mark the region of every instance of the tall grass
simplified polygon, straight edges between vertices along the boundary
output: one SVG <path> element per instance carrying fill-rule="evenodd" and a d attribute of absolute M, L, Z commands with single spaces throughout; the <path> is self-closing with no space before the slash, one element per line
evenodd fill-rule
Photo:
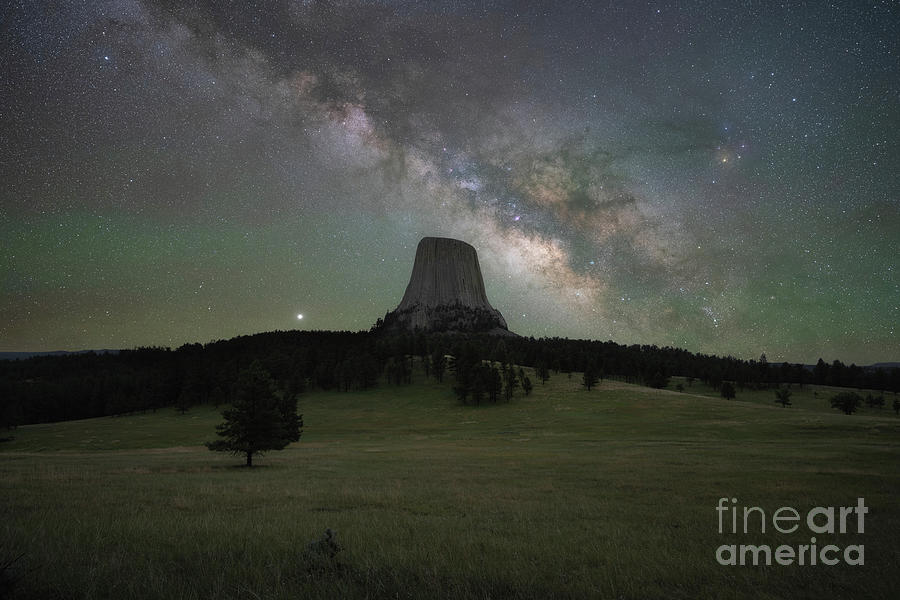
<path fill-rule="evenodd" d="M 219 414 L 199 407 L 183 416 L 170 412 L 20 428 L 0 452 L 0 546 L 24 554 L 23 574 L 13 593 L 20 598 L 889 598 L 900 586 L 898 570 L 900 420 L 889 414 L 845 415 L 652 390 L 609 381 L 590 393 L 580 389 L 577 377 L 560 376 L 509 404 L 464 407 L 457 405 L 447 387 L 418 379 L 412 386 L 349 394 L 314 393 L 300 400 L 306 426 L 302 440 L 284 451 L 266 455 L 253 470 L 198 445 L 213 436 Z M 720 543 L 809 543 L 807 534 L 719 535 L 715 503 L 725 496 L 762 508 L 850 505 L 863 496 L 870 509 L 864 534 L 820 535 L 820 543 L 865 543 L 866 566 L 722 567 L 714 561 Z M 327 562 L 310 554 L 307 547 L 328 528 L 335 530 L 343 550 Z"/>

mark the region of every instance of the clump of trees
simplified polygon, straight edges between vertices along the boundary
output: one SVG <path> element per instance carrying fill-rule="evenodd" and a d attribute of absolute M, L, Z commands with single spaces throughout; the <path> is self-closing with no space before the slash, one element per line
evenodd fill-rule
<path fill-rule="evenodd" d="M 832 407 L 841 410 L 844 414 L 851 415 L 858 409 L 862 402 L 862 398 L 854 392 L 842 392 L 832 397 L 830 401 Z"/>
<path fill-rule="evenodd" d="M 512 365 L 507 364 L 503 366 L 503 370 L 504 396 L 507 402 L 510 401 L 519 385 L 519 379 Z"/>
<path fill-rule="evenodd" d="M 510 402 L 520 388 L 527 397 L 533 391 L 534 385 L 521 366 L 517 368 L 509 360 L 505 346 L 501 339 L 490 353 L 485 353 L 469 341 L 458 342 L 451 351 L 449 365 L 454 378 L 453 390 L 461 403 L 479 405 L 485 400 L 496 403 L 501 396 L 506 402 Z"/>
<path fill-rule="evenodd" d="M 870 392 L 866 397 L 865 401 L 867 406 L 870 408 L 874 408 L 883 409 L 885 402 L 883 395 L 873 396 Z"/>

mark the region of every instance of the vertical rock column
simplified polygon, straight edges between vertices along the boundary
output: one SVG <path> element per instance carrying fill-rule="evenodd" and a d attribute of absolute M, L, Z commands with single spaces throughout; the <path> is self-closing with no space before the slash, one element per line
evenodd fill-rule
<path fill-rule="evenodd" d="M 385 325 L 392 329 L 420 329 L 426 331 L 489 331 L 509 334 L 506 323 L 500 312 L 492 307 L 487 298 L 476 250 L 470 245 L 457 239 L 427 237 L 422 239 L 418 245 L 412 273 L 404 295 L 397 309 L 386 316 Z"/>

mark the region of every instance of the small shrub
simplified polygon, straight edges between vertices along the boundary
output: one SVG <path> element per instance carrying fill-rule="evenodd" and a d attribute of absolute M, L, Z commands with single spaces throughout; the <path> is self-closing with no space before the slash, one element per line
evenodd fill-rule
<path fill-rule="evenodd" d="M 309 573 L 313 575 L 325 575 L 338 573 L 344 571 L 346 567 L 338 560 L 338 555 L 344 548 L 337 542 L 335 530 L 327 528 L 321 538 L 307 544 L 305 555 L 308 566 Z"/>
<path fill-rule="evenodd" d="M 312 555 L 329 559 L 335 559 L 338 553 L 343 549 L 336 539 L 336 532 L 327 527 L 321 539 L 308 543 L 307 546 L 307 552 Z"/>
<path fill-rule="evenodd" d="M 775 402 L 781 404 L 783 408 L 791 405 L 790 397 L 792 394 L 791 390 L 787 388 L 779 388 L 775 390 L 775 394 L 776 398 Z"/>

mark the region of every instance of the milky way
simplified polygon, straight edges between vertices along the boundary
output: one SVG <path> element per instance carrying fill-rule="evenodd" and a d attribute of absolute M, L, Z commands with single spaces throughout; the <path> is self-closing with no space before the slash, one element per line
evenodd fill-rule
<path fill-rule="evenodd" d="M 0 351 L 177 345 L 299 326 L 315 329 L 366 329 L 401 299 L 420 237 L 437 235 L 464 239 L 478 249 L 490 299 L 517 333 L 675 346 L 695 351 L 792 362 L 900 360 L 900 280 L 896 271 L 900 242 L 900 8 L 893 2 L 782 3 L 675 2 L 198 2 L 117 1 L 84 3 L 26 2 L 4 9 L 0 93 L 3 279 L 0 307 Z"/>

